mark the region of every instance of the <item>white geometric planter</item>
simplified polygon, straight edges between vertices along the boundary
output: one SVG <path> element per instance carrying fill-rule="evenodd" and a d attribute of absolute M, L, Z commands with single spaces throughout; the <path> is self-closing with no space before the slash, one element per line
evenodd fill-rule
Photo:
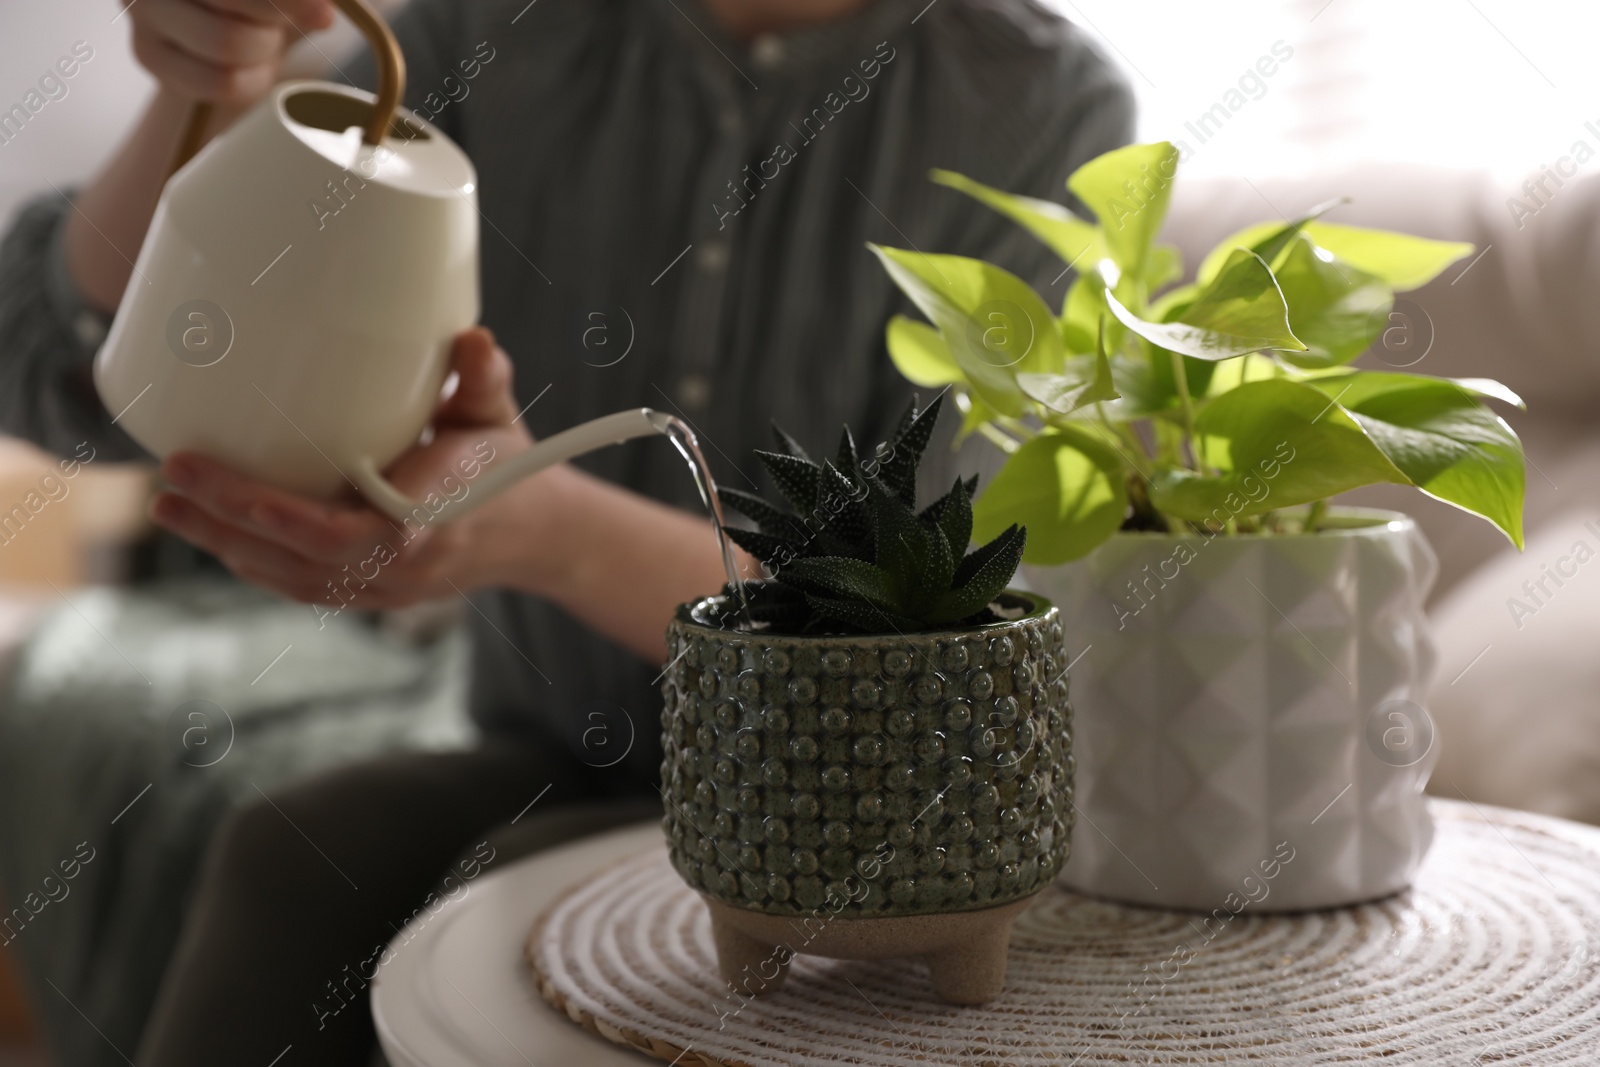
<path fill-rule="evenodd" d="M 1422 701 L 1435 660 L 1422 605 L 1437 570 L 1435 556 L 1410 518 L 1389 512 L 1337 508 L 1316 535 L 1215 537 L 1120 533 L 1082 560 L 1059 567 L 1024 567 L 1028 585 L 1052 599 L 1062 612 L 1073 668 L 1077 823 L 1063 881 L 1076 891 L 1140 904 L 1193 910 L 1290 910 L 1338 906 L 1380 897 L 1407 887 L 1433 836 L 1421 791 L 1438 751 Z"/>

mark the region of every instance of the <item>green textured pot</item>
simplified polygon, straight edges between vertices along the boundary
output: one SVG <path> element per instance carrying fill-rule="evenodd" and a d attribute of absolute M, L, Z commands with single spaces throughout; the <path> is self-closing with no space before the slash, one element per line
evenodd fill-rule
<path fill-rule="evenodd" d="M 677 872 L 709 901 L 724 978 L 752 994 L 781 984 L 790 956 L 800 953 L 842 958 L 925 957 L 940 996 L 963 1003 L 991 999 L 1001 988 L 1011 923 L 1030 897 L 1050 884 L 1067 858 L 1072 812 L 1071 714 L 1061 625 L 1057 610 L 1037 595 L 1007 590 L 997 601 L 1013 618 L 980 627 L 903 635 L 792 635 L 719 628 L 726 601 L 714 597 L 682 606 L 668 630 L 669 667 L 663 687 L 663 784 L 669 852 Z"/>

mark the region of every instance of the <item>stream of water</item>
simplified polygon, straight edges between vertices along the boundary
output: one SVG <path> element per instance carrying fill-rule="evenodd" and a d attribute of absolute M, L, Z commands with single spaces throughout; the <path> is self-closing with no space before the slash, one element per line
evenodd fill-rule
<path fill-rule="evenodd" d="M 738 618 L 732 621 L 735 626 L 748 625 L 748 605 L 731 543 L 726 532 L 726 520 L 711 472 L 691 428 L 680 418 L 656 412 L 651 414 L 651 419 L 671 442 L 689 466 L 717 539 L 729 586 L 738 603 Z"/>

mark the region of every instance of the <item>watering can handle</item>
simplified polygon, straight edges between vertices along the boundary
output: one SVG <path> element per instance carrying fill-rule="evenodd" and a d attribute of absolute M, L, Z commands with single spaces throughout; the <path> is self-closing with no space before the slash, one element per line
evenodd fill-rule
<path fill-rule="evenodd" d="M 356 486 L 369 503 L 399 523 L 414 522 L 423 525 L 454 521 L 487 503 L 515 483 L 536 472 L 594 450 L 631 439 L 669 432 L 670 417 L 646 408 L 634 408 L 598 418 L 540 440 L 525 451 L 505 457 L 486 470 L 478 480 L 467 485 L 465 494 L 433 506 L 408 498 L 383 476 L 371 459 L 363 459 L 349 472 Z"/>
<path fill-rule="evenodd" d="M 363 0 L 333 0 L 366 39 L 376 55 L 379 83 L 377 100 L 364 130 L 363 141 L 369 145 L 380 145 L 403 95 L 406 75 L 404 58 L 398 43 L 384 20 Z M 213 108 L 208 101 L 197 101 L 191 107 L 179 145 L 169 168 L 168 177 L 184 165 L 204 146 Z"/>

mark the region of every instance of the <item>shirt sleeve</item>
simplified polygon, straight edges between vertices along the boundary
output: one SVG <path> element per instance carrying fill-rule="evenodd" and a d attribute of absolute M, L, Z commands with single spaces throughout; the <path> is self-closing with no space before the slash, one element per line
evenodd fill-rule
<path fill-rule="evenodd" d="M 143 450 L 112 422 L 92 383 L 92 361 L 110 325 L 107 316 L 85 304 L 68 272 L 64 251 L 65 216 L 72 208 L 69 198 L 51 194 L 25 204 L 0 246 L 0 431 L 21 437 L 58 454 L 68 454 L 86 441 L 102 459 L 123 460 L 145 457 Z"/>

